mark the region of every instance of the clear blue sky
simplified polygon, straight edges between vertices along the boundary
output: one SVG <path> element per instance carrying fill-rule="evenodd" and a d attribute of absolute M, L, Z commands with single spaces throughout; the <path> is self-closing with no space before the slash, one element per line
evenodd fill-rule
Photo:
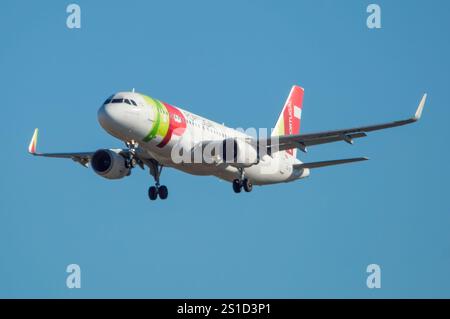
<path fill-rule="evenodd" d="M 2 145 L 0 189 L 0 297 L 336 297 L 450 297 L 450 219 L 448 162 L 450 61 L 450 3 L 446 1 L 376 1 L 382 8 L 382 30 L 369 30 L 366 26 L 368 1 L 85 1 L 77 1 L 82 11 L 82 29 L 70 31 L 66 26 L 66 1 L 2 1 L 0 5 L 0 78 L 2 111 L 0 133 Z M 350 146 L 345 143 L 311 147 L 308 154 L 298 154 L 303 162 L 359 156 L 371 157 L 369 162 L 315 170 L 308 180 L 254 189 L 253 193 L 234 195 L 230 184 L 208 177 L 195 177 L 173 170 L 165 170 L 162 179 L 170 191 L 169 200 L 149 202 L 146 192 L 153 181 L 147 171 L 135 170 L 130 178 L 111 182 L 69 160 L 34 158 L 25 152 L 34 128 L 40 127 L 40 151 L 90 151 L 106 147 L 122 147 L 121 142 L 106 134 L 97 123 L 96 112 L 103 100 L 114 92 L 132 88 L 233 127 L 272 127 L 292 84 L 305 87 L 302 133 L 401 119 L 412 115 L 424 91 L 430 95 L 420 124 L 374 133 Z M 65 285 L 67 264 L 78 263 L 82 271 L 82 289 L 69 291 Z M 366 265 L 375 263 L 382 267 L 382 289 L 370 291 L 366 286 Z"/>

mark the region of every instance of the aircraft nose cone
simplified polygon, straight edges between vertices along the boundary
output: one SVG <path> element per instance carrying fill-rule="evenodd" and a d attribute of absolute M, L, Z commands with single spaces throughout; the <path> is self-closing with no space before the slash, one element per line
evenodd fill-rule
<path fill-rule="evenodd" d="M 120 111 L 117 106 L 118 105 L 110 104 L 105 104 L 99 108 L 97 115 L 98 115 L 98 121 L 99 123 L 105 130 L 110 131 L 114 129 L 114 126 L 117 126 L 118 123 L 120 123 Z"/>
<path fill-rule="evenodd" d="M 104 127 L 105 122 L 106 124 L 107 118 L 105 109 L 105 105 L 102 105 L 99 109 L 97 113 L 98 122 L 99 122 L 102 127 Z"/>

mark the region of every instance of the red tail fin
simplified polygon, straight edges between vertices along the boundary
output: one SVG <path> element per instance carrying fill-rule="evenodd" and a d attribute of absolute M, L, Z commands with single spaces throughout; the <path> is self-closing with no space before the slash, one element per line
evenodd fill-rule
<path fill-rule="evenodd" d="M 301 121 L 302 107 L 304 92 L 303 88 L 297 86 L 293 86 L 280 115 L 271 136 L 290 135 L 300 134 L 300 125 Z M 296 149 L 291 149 L 286 151 L 289 155 L 296 156 Z"/>

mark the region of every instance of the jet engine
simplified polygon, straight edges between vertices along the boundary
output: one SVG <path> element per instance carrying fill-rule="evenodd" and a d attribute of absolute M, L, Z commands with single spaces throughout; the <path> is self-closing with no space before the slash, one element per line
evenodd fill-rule
<path fill-rule="evenodd" d="M 240 139 L 228 139 L 218 142 L 212 142 L 212 144 L 208 146 L 210 150 L 205 152 L 205 156 L 212 156 L 212 157 L 216 163 L 226 163 L 230 165 L 235 167 L 242 168 L 249 167 L 258 163 L 259 161 L 256 145 L 254 145 L 244 140 Z"/>
<path fill-rule="evenodd" d="M 234 142 L 233 150 L 235 150 L 234 157 L 235 161 L 232 165 L 238 167 L 244 168 L 245 167 L 249 167 L 253 165 L 258 164 L 259 160 L 257 148 L 255 144 L 240 139 L 236 139 Z M 224 143 L 225 150 L 228 148 L 226 143 Z"/>
<path fill-rule="evenodd" d="M 91 165 L 94 171 L 99 175 L 105 178 L 110 179 L 120 179 L 130 174 L 130 168 L 126 168 L 126 162 L 125 158 L 116 152 L 112 150 L 106 149 L 101 149 L 96 151 L 92 157 L 91 161 Z"/>

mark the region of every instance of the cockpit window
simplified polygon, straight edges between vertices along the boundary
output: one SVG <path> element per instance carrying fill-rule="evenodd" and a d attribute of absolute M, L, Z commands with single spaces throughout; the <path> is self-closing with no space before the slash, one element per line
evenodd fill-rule
<path fill-rule="evenodd" d="M 111 103 L 111 101 L 114 95 L 110 95 L 112 96 L 108 97 L 108 99 L 103 103 L 104 105 L 107 104 Z"/>
<path fill-rule="evenodd" d="M 137 106 L 137 104 L 134 100 L 121 98 L 115 98 L 109 97 L 104 103 L 104 104 L 115 103 L 125 103 L 131 105 Z"/>
<path fill-rule="evenodd" d="M 129 99 L 125 99 L 124 102 L 125 103 L 131 105 L 137 106 L 136 102 L 133 100 Z"/>

